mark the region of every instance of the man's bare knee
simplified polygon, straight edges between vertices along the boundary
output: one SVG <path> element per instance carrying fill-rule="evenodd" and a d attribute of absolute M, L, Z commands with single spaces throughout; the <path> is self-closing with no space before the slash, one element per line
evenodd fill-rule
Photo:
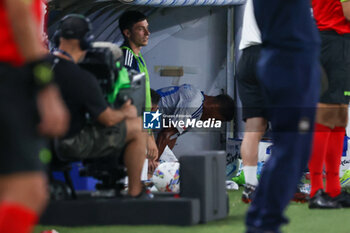
<path fill-rule="evenodd" d="M 316 120 L 317 123 L 324 125 L 328 127 L 332 128 L 336 125 L 339 120 L 338 118 L 338 114 L 339 106 L 341 105 L 335 104 L 329 104 L 319 103 L 317 107 Z"/>
<path fill-rule="evenodd" d="M 131 140 L 137 137 L 139 137 L 139 135 L 143 135 L 144 133 L 142 130 L 142 120 L 139 116 L 138 118 L 135 118 L 126 120 L 127 134 L 126 136 L 127 140 Z"/>
<path fill-rule="evenodd" d="M 253 117 L 255 118 L 250 118 L 246 120 L 245 129 L 246 132 L 265 132 L 267 127 L 267 120 L 261 117 Z"/>
<path fill-rule="evenodd" d="M 128 119 L 126 120 L 127 132 L 131 134 L 131 133 L 140 132 L 141 130 L 142 125 L 141 120 L 140 118 L 134 118 L 132 119 Z"/>
<path fill-rule="evenodd" d="M 341 105 L 338 112 L 338 121 L 336 125 L 336 126 L 341 127 L 346 127 L 348 122 L 348 106 L 346 105 Z"/>
<path fill-rule="evenodd" d="M 0 177 L 0 184 L 2 191 L 1 200 L 4 201 L 13 202 L 25 206 L 39 214 L 43 211 L 45 207 L 48 200 L 48 191 L 46 178 L 44 174 L 40 172 L 35 172 L 31 173 L 24 173 Z"/>

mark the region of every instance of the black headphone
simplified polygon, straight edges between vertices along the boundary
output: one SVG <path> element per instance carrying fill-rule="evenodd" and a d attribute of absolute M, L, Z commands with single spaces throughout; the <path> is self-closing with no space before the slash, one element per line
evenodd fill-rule
<path fill-rule="evenodd" d="M 92 33 L 92 25 L 89 19 L 79 14 L 69 14 L 62 18 L 59 23 L 56 31 L 53 36 L 53 39 L 54 47 L 58 48 L 60 43 L 60 37 L 63 37 L 69 39 L 79 39 L 80 41 L 80 47 L 83 51 L 91 47 L 91 43 L 92 43 L 94 39 L 94 35 Z M 66 20 L 70 19 L 73 18 L 81 19 L 85 22 L 87 26 L 87 30 L 83 36 L 81 36 L 75 35 L 76 31 L 76 28 L 64 29 L 64 31 L 62 31 L 62 26 Z"/>

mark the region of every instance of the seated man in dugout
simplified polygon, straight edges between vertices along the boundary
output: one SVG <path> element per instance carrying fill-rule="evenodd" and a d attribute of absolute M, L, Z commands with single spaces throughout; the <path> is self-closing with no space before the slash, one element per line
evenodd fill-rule
<path fill-rule="evenodd" d="M 72 14 L 65 17 L 60 21 L 54 40 L 57 48 L 53 53 L 56 57 L 53 65 L 57 83 L 60 88 L 63 97 L 71 114 L 71 123 L 68 133 L 60 140 L 59 147 L 61 155 L 73 159 L 84 159 L 99 158 L 112 155 L 118 160 L 122 161 L 127 169 L 127 174 L 129 179 L 128 196 L 139 198 L 137 197 L 149 198 L 149 197 L 142 185 L 140 178 L 146 155 L 146 133 L 142 132 L 141 127 L 142 127 L 141 118 L 137 116 L 137 111 L 129 99 L 120 109 L 113 109 L 109 107 L 103 96 L 102 91 L 98 83 L 97 79 L 88 72 L 82 69 L 76 64 L 83 59 L 92 40 L 91 31 L 91 24 L 88 19 L 81 15 Z M 86 117 L 87 113 L 92 119 L 92 124 L 88 123 Z"/>

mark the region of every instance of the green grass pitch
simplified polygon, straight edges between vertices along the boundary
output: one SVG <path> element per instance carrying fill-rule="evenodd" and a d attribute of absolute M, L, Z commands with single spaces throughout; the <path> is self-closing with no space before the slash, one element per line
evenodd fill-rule
<path fill-rule="evenodd" d="M 44 230 L 55 229 L 60 233 L 243 233 L 245 229 L 244 226 L 244 222 L 245 214 L 248 206 L 240 201 L 241 191 L 229 191 L 230 201 L 230 209 L 229 216 L 225 219 L 220 220 L 188 227 L 158 225 L 144 226 L 103 226 L 95 227 L 91 226 L 87 227 L 75 227 L 75 228 L 55 226 L 39 226 L 35 228 L 35 233 L 39 233 Z M 283 233 L 350 233 L 350 208 L 346 209 L 328 210 L 309 210 L 307 204 L 303 204 L 291 202 L 287 210 L 286 214 L 290 220 L 290 223 L 282 228 Z M 155 218 L 162 213 L 153 213 Z"/>

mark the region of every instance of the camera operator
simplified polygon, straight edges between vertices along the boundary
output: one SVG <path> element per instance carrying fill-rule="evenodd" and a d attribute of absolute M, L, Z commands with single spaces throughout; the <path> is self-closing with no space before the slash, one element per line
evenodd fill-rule
<path fill-rule="evenodd" d="M 80 68 L 76 63 L 84 58 L 87 49 L 91 44 L 93 37 L 91 33 L 91 24 L 88 19 L 81 15 L 71 14 L 63 18 L 60 22 L 54 37 L 55 42 L 58 48 L 54 53 L 57 57 L 53 66 L 62 95 L 71 113 L 71 124 L 68 132 L 64 139 L 60 141 L 60 149 L 63 156 L 79 159 L 84 159 L 97 158 L 112 155 L 118 160 L 124 159 L 124 163 L 127 169 L 127 173 L 129 178 L 129 185 L 128 194 L 132 197 L 148 197 L 141 184 L 140 178 L 142 169 L 146 154 L 146 133 L 142 132 L 141 127 L 141 119 L 137 117 L 137 113 L 136 109 L 129 100 L 118 110 L 110 108 L 104 98 L 100 87 L 96 78 L 86 71 Z M 94 122 L 89 124 L 86 118 L 87 112 Z"/>

